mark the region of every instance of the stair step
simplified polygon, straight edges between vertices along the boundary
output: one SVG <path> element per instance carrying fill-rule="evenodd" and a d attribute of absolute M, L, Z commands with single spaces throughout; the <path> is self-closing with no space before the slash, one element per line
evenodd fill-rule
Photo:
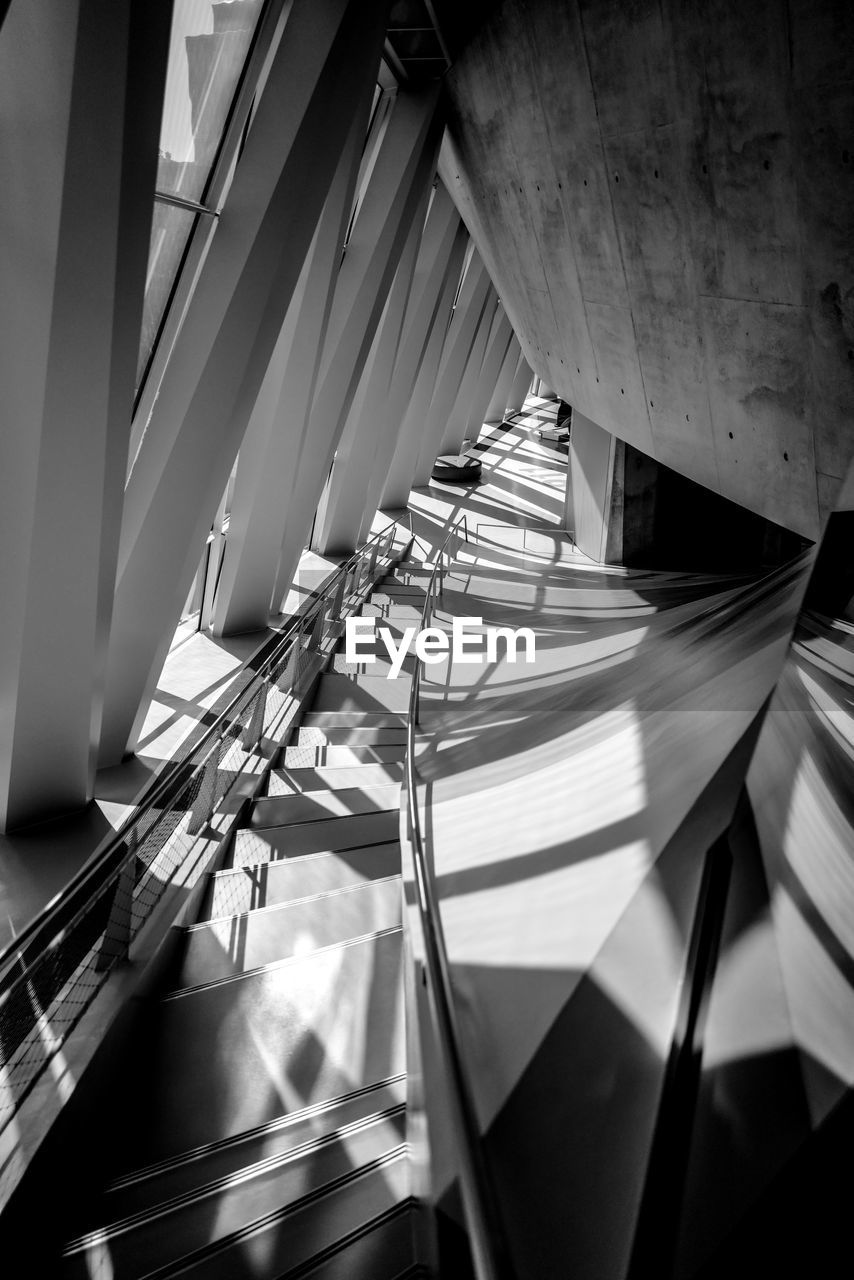
<path fill-rule="evenodd" d="M 316 700 L 312 710 L 305 715 L 297 732 L 297 736 L 303 729 L 322 728 L 398 728 L 406 725 L 406 714 L 385 709 L 368 710 L 341 708 L 334 706 L 325 708 L 317 707 Z M 332 687 L 340 687 L 338 680 L 331 680 Z M 320 685 L 329 677 L 323 676 Z M 342 681 L 345 685 L 352 682 Z"/>
<path fill-rule="evenodd" d="M 355 765 L 387 762 L 404 761 L 406 753 L 406 742 L 393 744 L 341 745 L 324 744 L 299 746 L 287 746 L 282 753 L 282 764 L 284 768 L 339 767 L 349 767 Z"/>
<path fill-rule="evenodd" d="M 261 967 L 296 954 L 303 955 L 327 946 L 395 927 L 401 923 L 401 887 L 399 875 L 385 879 L 370 881 L 235 915 L 195 925 L 186 931 L 185 950 L 176 989 L 185 989 Z"/>
<path fill-rule="evenodd" d="M 370 663 L 361 658 L 358 662 L 348 662 L 345 653 L 339 652 L 332 655 L 329 672 L 333 674 L 363 676 L 369 674 L 386 678 L 391 668 L 391 663 L 383 646 L 381 645 L 375 650 L 374 661 Z M 417 660 L 411 650 L 404 656 L 399 678 L 407 682 L 406 677 L 412 678 Z"/>
<path fill-rule="evenodd" d="M 403 762 L 390 761 L 385 763 L 352 765 L 345 767 L 328 767 L 279 769 L 272 771 L 268 778 L 267 792 L 269 796 L 289 795 L 320 790 L 324 788 L 352 788 L 358 786 L 372 787 L 394 784 L 400 786 L 404 772 Z"/>
<path fill-rule="evenodd" d="M 410 604 L 398 600 L 381 602 L 376 602 L 373 597 L 362 606 L 361 615 L 365 617 L 393 618 L 411 625 L 420 623 L 423 611 L 423 600 Z"/>
<path fill-rule="evenodd" d="M 370 603 L 377 604 L 403 604 L 422 608 L 426 594 L 426 585 L 390 581 L 386 580 L 380 588 L 373 592 L 370 598 Z"/>
<path fill-rule="evenodd" d="M 252 802 L 249 813 L 248 825 L 254 828 L 266 828 L 311 822 L 332 817 L 342 818 L 369 813 L 398 809 L 400 788 L 398 783 L 390 782 L 377 786 L 360 786 L 336 790 L 324 789 L 290 795 L 260 797 Z"/>
<path fill-rule="evenodd" d="M 400 873 L 400 846 L 396 839 L 387 843 L 371 845 L 343 852 L 327 851 L 219 872 L 212 876 L 205 911 L 208 918 L 214 918 L 293 901 L 313 894 L 333 891 L 353 884 L 380 879 Z"/>
<path fill-rule="evenodd" d="M 114 1223 L 152 1210 L 257 1164 L 298 1150 L 338 1132 L 345 1127 L 396 1109 L 394 1123 L 399 1123 L 399 1109 L 406 1099 L 406 1076 L 399 1075 L 360 1090 L 276 1119 L 270 1123 L 228 1139 L 184 1152 L 173 1159 L 148 1166 L 116 1180 L 108 1185 L 96 1212 L 99 1222 Z"/>
<path fill-rule="evenodd" d="M 286 1114 L 351 1092 L 405 1072 L 401 929 L 395 928 L 287 959 L 264 968 L 164 996 L 152 1006 L 128 1067 L 124 1106 L 114 1119 L 122 1141 L 114 1177 L 265 1125 Z"/>
<path fill-rule="evenodd" d="M 343 745 L 406 745 L 406 729 L 402 721 L 398 727 L 392 724 L 386 726 L 342 725 L 331 724 L 302 727 L 298 730 L 293 745 L 302 746 Z"/>
<path fill-rule="evenodd" d="M 412 1264 L 413 1243 L 412 1203 L 408 1196 L 408 1159 L 400 1153 L 367 1170 L 358 1171 L 342 1181 L 328 1194 L 311 1200 L 304 1209 L 277 1214 L 250 1233 L 242 1233 L 236 1241 L 214 1251 L 208 1249 L 198 1263 L 180 1272 L 183 1280 L 256 1280 L 259 1276 L 275 1274 L 277 1280 L 414 1280 L 425 1273 Z M 318 1255 L 317 1242 L 332 1237 L 332 1242 Z M 267 1272 L 268 1261 L 276 1270 Z"/>
<path fill-rule="evenodd" d="M 356 1181 L 362 1172 L 380 1169 L 407 1154 L 399 1130 L 399 1107 L 396 1125 L 388 1116 L 350 1126 L 349 1131 L 319 1140 L 308 1151 L 266 1160 L 210 1186 L 184 1202 L 93 1232 L 68 1246 L 68 1255 L 78 1255 L 86 1266 L 106 1253 L 112 1268 L 113 1280 L 146 1276 L 158 1270 L 208 1258 L 233 1236 L 256 1230 L 260 1224 L 283 1219 L 313 1203 L 313 1233 L 306 1231 L 302 1258 L 295 1254 L 291 1230 L 282 1233 L 283 1258 L 292 1271 L 296 1261 L 306 1261 L 316 1252 L 321 1222 L 327 1240 L 325 1216 L 318 1211 L 317 1201 Z M 400 1201 L 406 1194 L 405 1173 L 390 1203 Z M 240 1269 L 223 1273 L 233 1277 L 251 1274 L 244 1261 Z M 91 1277 L 92 1269 L 77 1272 Z M 282 1274 L 278 1268 L 265 1274 Z"/>
<path fill-rule="evenodd" d="M 252 865 L 283 858 L 328 851 L 339 851 L 399 839 L 399 809 L 394 808 L 385 811 L 351 815 L 269 828 L 243 829 L 236 833 L 231 858 L 233 867 Z"/>
<path fill-rule="evenodd" d="M 353 675 L 331 673 L 322 675 L 315 697 L 315 705 L 320 713 L 334 714 L 338 717 L 350 716 L 356 724 L 357 718 L 383 707 L 385 714 L 396 717 L 397 724 L 404 725 L 410 697 L 411 674 L 415 658 L 408 654 L 410 671 L 406 672 L 402 669 L 397 677 L 389 678 L 390 664 L 367 664 L 363 674 Z"/>
<path fill-rule="evenodd" d="M 413 1260 L 415 1232 L 414 1216 L 416 1209 L 414 1202 L 402 1201 L 385 1214 L 353 1232 L 345 1240 L 336 1242 L 326 1250 L 320 1261 L 287 1273 L 280 1280 L 416 1280 L 429 1274 L 426 1268 L 419 1267 Z"/>

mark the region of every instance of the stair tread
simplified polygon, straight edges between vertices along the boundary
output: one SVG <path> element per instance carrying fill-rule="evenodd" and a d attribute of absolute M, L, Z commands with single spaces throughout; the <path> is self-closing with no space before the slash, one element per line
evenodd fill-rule
<path fill-rule="evenodd" d="M 326 744 L 286 747 L 282 759 L 284 769 L 322 766 L 341 767 L 365 763 L 378 763 L 394 761 L 404 761 L 406 753 L 406 742 L 390 744 L 340 744 Z"/>
<path fill-rule="evenodd" d="M 269 796 L 257 798 L 251 803 L 248 825 L 254 829 L 305 823 L 334 817 L 343 819 L 399 808 L 400 786 L 395 780 L 378 785 L 333 789 L 322 789 L 290 795 Z"/>
<path fill-rule="evenodd" d="M 302 794 L 327 788 L 331 789 L 340 788 L 348 789 L 358 785 L 372 785 L 399 784 L 403 777 L 404 765 L 401 760 L 383 763 L 368 763 L 339 767 L 322 766 L 273 769 L 268 779 L 268 795 Z"/>
<path fill-rule="evenodd" d="M 235 834 L 231 860 L 234 867 L 260 863 L 285 857 L 331 850 L 337 852 L 370 844 L 385 843 L 399 836 L 399 806 L 390 809 L 340 817 L 332 817 L 282 826 L 243 828 Z"/>
<path fill-rule="evenodd" d="M 346 1140 L 329 1141 L 303 1156 L 258 1166 L 237 1176 L 230 1185 L 206 1192 L 201 1198 L 146 1217 L 140 1221 L 112 1232 L 100 1230 L 69 1245 L 69 1252 L 85 1252 L 87 1247 L 103 1254 L 103 1245 L 108 1242 L 114 1280 L 147 1275 L 154 1270 L 210 1253 L 230 1237 L 252 1231 L 271 1218 L 279 1221 L 354 1183 L 363 1175 L 405 1155 L 406 1148 L 386 1121 L 380 1120 L 348 1134 Z M 317 1236 L 306 1242 L 306 1259 L 316 1251 Z M 289 1230 L 287 1244 L 288 1256 L 293 1259 L 294 1241 Z M 315 1208 L 315 1233 L 318 1226 Z"/>
<path fill-rule="evenodd" d="M 402 721 L 399 726 L 391 725 L 384 726 L 354 725 L 317 725 L 299 729 L 294 742 L 290 745 L 304 746 L 337 745 L 391 745 L 406 744 L 406 727 Z"/>
<path fill-rule="evenodd" d="M 269 1124 L 222 1142 L 181 1154 L 173 1160 L 136 1170 L 108 1185 L 87 1227 L 77 1238 L 98 1230 L 111 1231 L 115 1226 L 176 1206 L 181 1202 L 211 1194 L 228 1179 L 234 1179 L 274 1162 L 304 1159 L 320 1147 L 347 1135 L 341 1132 L 387 1120 L 400 1133 L 405 1106 L 406 1078 L 403 1075 L 292 1115 L 284 1115 Z"/>
<path fill-rule="evenodd" d="M 309 712 L 304 716 L 300 727 L 310 728 L 328 725 L 332 727 L 362 727 L 367 729 L 381 727 L 398 727 L 406 722 L 406 715 L 398 712 L 385 710 L 379 711 L 355 710 L 330 708 Z M 321 685 L 329 678 L 325 675 L 321 679 Z"/>
<path fill-rule="evenodd" d="M 397 1075 L 405 1069 L 401 978 L 402 936 L 398 927 L 333 945 L 183 991 L 167 993 L 152 1004 L 132 1056 L 115 1124 L 122 1141 L 114 1156 L 113 1177 L 174 1156 L 186 1150 L 226 1139 L 274 1120 L 282 1115 Z"/>
<path fill-rule="evenodd" d="M 411 1205 L 405 1156 L 401 1155 L 385 1162 L 380 1169 L 366 1171 L 297 1214 L 291 1213 L 285 1218 L 286 1232 L 279 1217 L 242 1236 L 237 1245 L 210 1252 L 196 1265 L 190 1264 L 180 1273 L 185 1280 L 257 1280 L 258 1274 L 275 1274 L 276 1280 L 404 1280 L 418 1274 L 411 1261 L 412 1245 Z M 318 1214 L 323 1216 L 322 1236 L 333 1241 L 317 1256 Z M 263 1246 L 260 1264 L 254 1260 L 252 1245 Z M 379 1259 L 373 1255 L 375 1247 L 381 1251 Z M 392 1231 L 391 1248 L 387 1236 Z"/>
<path fill-rule="evenodd" d="M 315 705 L 322 709 L 322 714 L 334 715 L 338 723 L 366 727 L 406 728 L 409 707 L 411 678 L 414 670 L 415 654 L 406 653 L 400 671 L 394 676 L 382 650 L 376 662 L 363 664 L 357 672 L 330 672 L 323 675 L 317 689 Z"/>
<path fill-rule="evenodd" d="M 174 989 L 187 989 L 297 955 L 305 955 L 324 947 L 398 926 L 401 922 L 401 884 L 399 874 L 381 879 L 371 880 L 220 918 L 199 924 L 185 934 L 185 950 Z"/>
<path fill-rule="evenodd" d="M 369 844 L 349 850 L 335 851 L 327 850 L 250 866 L 221 870 L 214 875 L 206 908 L 209 919 L 293 900 L 311 893 L 325 892 L 398 874 L 400 870 L 400 841 L 393 840 L 380 844 Z"/>

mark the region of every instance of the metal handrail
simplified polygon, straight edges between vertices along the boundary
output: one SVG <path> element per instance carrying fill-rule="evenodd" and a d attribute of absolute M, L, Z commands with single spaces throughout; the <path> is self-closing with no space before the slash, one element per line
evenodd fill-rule
<path fill-rule="evenodd" d="M 424 944 L 426 976 L 439 1050 L 446 1072 L 454 1133 L 458 1134 L 457 1151 L 460 1188 L 477 1280 L 512 1280 L 513 1274 L 496 1201 L 483 1153 L 473 1098 L 460 1046 L 460 1036 L 454 1007 L 449 963 L 432 875 L 428 870 L 418 809 L 414 757 L 416 727 L 420 712 L 421 663 L 416 659 L 410 693 L 407 730 L 406 778 L 407 792 L 407 828 L 414 864 L 416 896 Z M 462 523 L 469 541 L 465 516 L 447 532 L 433 566 L 421 618 L 422 631 L 430 625 L 438 577 L 444 587 L 443 559 L 450 542 Z"/>
<path fill-rule="evenodd" d="M 383 537 L 388 535 L 398 522 L 392 520 L 342 563 L 324 584 L 323 591 L 304 613 L 294 616 L 266 656 L 249 683 L 240 689 L 201 737 L 192 746 L 188 755 L 165 770 L 142 795 L 134 810 L 117 830 L 100 853 L 95 855 L 14 939 L 0 956 L 0 1009 L 9 980 L 18 981 L 23 967 L 64 930 L 72 925 L 93 886 L 97 886 L 128 857 L 127 833 L 150 810 L 167 806 L 170 795 L 174 798 L 201 764 L 193 764 L 193 758 L 201 756 L 231 722 L 239 705 L 251 699 L 253 688 L 261 685 L 286 651 L 306 629 L 306 622 L 323 609 L 342 575 L 350 572 Z"/>

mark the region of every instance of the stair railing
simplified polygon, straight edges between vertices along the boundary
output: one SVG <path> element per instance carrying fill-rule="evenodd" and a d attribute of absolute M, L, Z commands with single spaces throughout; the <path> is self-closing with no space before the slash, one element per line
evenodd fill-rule
<path fill-rule="evenodd" d="M 407 728 L 406 777 L 407 801 L 407 833 L 412 854 L 416 901 L 424 944 L 424 975 L 437 1045 L 446 1080 L 452 1130 L 457 1137 L 456 1150 L 459 1182 L 475 1273 L 477 1280 L 514 1280 L 496 1199 L 485 1159 L 468 1073 L 461 1050 L 461 1040 L 454 1004 L 450 969 L 433 875 L 428 867 L 418 807 L 415 762 L 415 737 L 420 718 L 421 663 L 416 659 L 410 693 Z M 444 559 L 447 552 L 450 566 L 450 544 L 462 524 L 468 541 L 468 527 L 464 517 L 449 530 L 434 560 L 421 618 L 421 630 L 430 626 L 439 583 L 444 586 Z"/>
<path fill-rule="evenodd" d="M 127 958 L 133 942 L 170 885 L 192 886 L 204 873 L 220 833 L 211 831 L 210 850 L 200 843 L 220 802 L 254 761 L 257 775 L 257 752 L 266 731 L 275 727 L 299 693 L 300 681 L 308 668 L 316 669 L 317 655 L 341 616 L 371 585 L 381 558 L 384 572 L 393 550 L 396 521 L 392 520 L 342 563 L 300 613 L 260 651 L 239 690 L 182 759 L 170 766 L 143 794 L 132 815 L 0 956 L 0 1133 L 5 1128 L 90 1005 L 115 966 Z"/>

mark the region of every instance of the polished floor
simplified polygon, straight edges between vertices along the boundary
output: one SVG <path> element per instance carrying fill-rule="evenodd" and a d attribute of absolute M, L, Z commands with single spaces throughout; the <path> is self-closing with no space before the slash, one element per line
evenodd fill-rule
<path fill-rule="evenodd" d="M 761 578 L 598 567 L 584 559 L 561 528 L 567 456 L 538 437 L 538 405 L 503 428 L 485 428 L 479 444 L 484 480 L 468 489 L 434 485 L 411 495 L 415 532 L 434 548 L 451 522 L 467 523 L 435 615 L 439 626 L 460 615 L 480 617 L 488 624 L 535 629 L 536 662 L 443 663 L 428 670 L 417 759 L 424 826 L 437 885 L 466 1062 L 511 1241 L 526 1274 L 554 1274 L 555 1258 L 572 1259 L 576 1276 L 623 1275 L 667 1060 L 673 1038 L 706 852 L 728 824 L 741 791 L 758 718 L 785 660 L 802 565 Z M 793 1044 L 780 969 L 768 931 L 756 935 L 747 964 L 762 975 L 762 998 L 750 1020 L 729 1028 L 742 1055 Z M 531 1188 L 522 1205 L 518 1185 Z"/>

